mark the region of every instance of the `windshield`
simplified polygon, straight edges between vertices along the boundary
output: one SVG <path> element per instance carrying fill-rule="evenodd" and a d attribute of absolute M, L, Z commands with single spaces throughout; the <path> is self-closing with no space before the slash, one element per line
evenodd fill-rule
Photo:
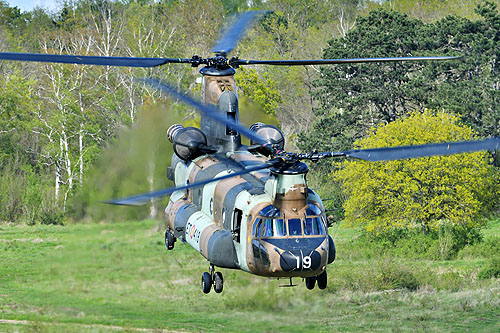
<path fill-rule="evenodd" d="M 304 236 L 326 235 L 325 221 L 320 210 L 317 206 L 310 204 L 305 212 L 304 217 L 300 218 L 284 219 L 279 209 L 271 205 L 268 206 L 261 210 L 253 225 L 252 235 L 256 238 L 260 237 L 267 238 L 271 237 Z"/>

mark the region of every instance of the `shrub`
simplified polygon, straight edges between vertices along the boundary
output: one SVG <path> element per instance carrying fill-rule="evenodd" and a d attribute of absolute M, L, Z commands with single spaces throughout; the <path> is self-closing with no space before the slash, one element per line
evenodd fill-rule
<path fill-rule="evenodd" d="M 491 259 L 490 259 L 486 264 L 484 268 L 479 272 L 478 277 L 478 278 L 482 279 L 499 278 L 500 278 L 500 257 L 496 257 Z"/>
<path fill-rule="evenodd" d="M 374 283 L 378 290 L 405 289 L 413 291 L 417 289 L 420 285 L 420 284 L 415 275 L 410 269 L 403 265 L 398 265 L 391 262 L 381 262 L 380 272 L 376 275 Z"/>
<path fill-rule="evenodd" d="M 488 152 L 471 153 L 382 162 L 353 161 L 349 160 L 333 164 L 336 168 L 332 175 L 334 180 L 340 182 L 348 196 L 344 204 L 346 222 L 351 225 L 363 227 L 367 231 L 374 234 L 394 235 L 398 238 L 409 230 L 420 230 L 424 232 L 439 231 L 443 220 L 452 226 L 454 237 L 468 239 L 468 233 L 481 225 L 481 216 L 498 204 L 496 197 L 499 187 L 499 173 L 490 163 L 491 158 Z M 460 141 L 474 139 L 476 135 L 472 129 L 460 123 L 457 117 L 441 111 L 425 111 L 421 113 L 415 112 L 408 117 L 371 130 L 369 136 L 354 143 L 361 148 L 373 148 L 424 144 L 433 142 Z"/>
<path fill-rule="evenodd" d="M 463 259 L 466 258 L 476 258 L 481 257 L 486 258 L 490 258 L 494 255 L 500 253 L 500 237 L 490 237 L 481 242 L 466 246 L 458 253 L 458 257 Z"/>
<path fill-rule="evenodd" d="M 424 234 L 420 230 L 412 229 L 395 229 L 383 233 L 377 234 L 365 232 L 361 236 L 349 241 L 344 249 L 350 258 L 378 258 L 382 255 L 389 255 L 393 257 L 419 259 L 448 260 L 456 257 L 457 253 L 466 247 L 470 247 L 474 246 L 478 247 L 482 246 L 482 238 L 478 228 L 474 228 L 462 230 L 453 226 L 445 221 L 441 221 L 439 229 L 429 231 Z M 500 247 L 500 244 L 494 244 L 489 239 L 487 243 L 492 245 L 488 248 L 489 253 L 497 253 L 492 250 Z"/>

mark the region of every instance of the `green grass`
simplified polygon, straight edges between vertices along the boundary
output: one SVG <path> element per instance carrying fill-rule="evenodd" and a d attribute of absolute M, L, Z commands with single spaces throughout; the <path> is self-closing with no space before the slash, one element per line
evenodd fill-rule
<path fill-rule="evenodd" d="M 166 251 L 163 244 L 163 233 L 154 221 L 111 224 L 79 224 L 64 226 L 14 226 L 0 225 L 0 331 L 107 331 L 123 328 L 133 331 L 137 329 L 196 331 L 398 331 L 431 330 L 460 331 L 468 329 L 475 331 L 500 331 L 500 279 L 479 280 L 476 276 L 489 259 L 484 257 L 439 261 L 411 259 L 384 254 L 379 257 L 355 250 L 353 240 L 359 236 L 355 230 L 335 227 L 330 230 L 336 241 L 338 257 L 336 262 L 328 267 L 329 287 L 323 291 L 317 290 L 309 291 L 299 279 L 293 280 L 299 285 L 294 288 L 278 288 L 284 282 L 257 277 L 240 271 L 222 270 L 225 280 L 223 294 L 202 294 L 200 286 L 201 273 L 207 270 L 208 262 L 187 244 L 177 242 L 174 251 Z M 500 220 L 493 220 L 485 231 L 485 238 L 500 236 Z M 406 284 L 412 286 L 416 285 L 416 291 L 391 287 Z"/>

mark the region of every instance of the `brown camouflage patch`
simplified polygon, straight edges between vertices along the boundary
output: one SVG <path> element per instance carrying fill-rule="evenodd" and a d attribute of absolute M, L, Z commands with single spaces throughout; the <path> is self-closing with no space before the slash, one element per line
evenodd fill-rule
<path fill-rule="evenodd" d="M 229 178 L 225 180 L 219 181 L 215 188 L 213 209 L 214 215 L 214 219 L 216 223 L 223 227 L 222 213 L 224 206 L 224 200 L 228 192 L 234 187 L 246 181 L 238 175 L 237 177 Z M 231 214 L 233 212 L 226 212 L 226 214 L 229 213 Z"/>
<path fill-rule="evenodd" d="M 169 201 L 169 203 L 166 209 L 166 217 L 168 225 L 171 230 L 174 230 L 175 225 L 175 217 L 179 209 L 183 206 L 190 203 L 190 202 L 182 198 L 174 202 Z"/>

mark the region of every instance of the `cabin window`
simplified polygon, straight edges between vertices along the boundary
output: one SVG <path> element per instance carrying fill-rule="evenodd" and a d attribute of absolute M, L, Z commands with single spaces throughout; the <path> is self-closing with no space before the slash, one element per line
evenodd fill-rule
<path fill-rule="evenodd" d="M 233 231 L 232 229 L 233 238 L 235 241 L 239 243 L 240 241 L 240 231 L 242 216 L 243 214 L 241 210 L 236 208 L 234 211 L 233 220 Z"/>

